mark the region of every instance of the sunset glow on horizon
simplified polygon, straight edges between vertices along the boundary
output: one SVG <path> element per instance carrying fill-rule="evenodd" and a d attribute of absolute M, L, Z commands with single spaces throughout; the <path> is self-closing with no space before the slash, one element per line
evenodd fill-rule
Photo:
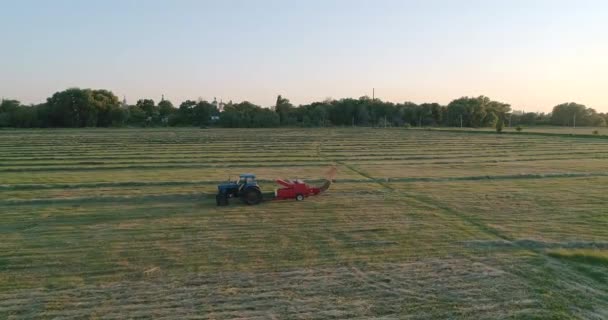
<path fill-rule="evenodd" d="M 0 39 L 4 45 L 0 67 L 0 96 L 28 103 L 40 103 L 55 92 L 71 87 L 108 89 L 132 103 L 141 98 L 160 100 L 162 94 L 176 105 L 187 99 L 250 101 L 263 106 L 271 106 L 279 93 L 297 105 L 331 98 L 370 96 L 374 87 L 376 97 L 387 101 L 437 102 L 445 105 L 457 97 L 483 95 L 511 104 L 514 110 L 549 112 L 557 104 L 574 101 L 601 112 L 608 112 L 608 41 L 608 2 L 602 1 L 380 1 L 137 1 L 0 1 Z"/>

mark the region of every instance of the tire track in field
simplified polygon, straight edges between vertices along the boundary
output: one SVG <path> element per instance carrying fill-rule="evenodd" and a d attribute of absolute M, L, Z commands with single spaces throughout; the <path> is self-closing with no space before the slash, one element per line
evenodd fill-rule
<path fill-rule="evenodd" d="M 393 189 L 390 185 L 375 178 L 371 175 L 351 165 L 343 164 L 351 170 L 387 189 L 400 195 L 405 198 L 412 200 L 430 207 L 438 209 L 446 214 L 474 227 L 483 233 L 497 238 L 520 250 L 529 252 L 534 254 L 547 265 L 552 265 L 552 272 L 558 272 L 562 274 L 585 278 L 584 272 L 576 265 L 549 255 L 547 251 L 540 247 L 532 247 L 525 245 L 526 241 L 522 241 L 486 224 L 479 220 L 454 209 L 449 206 L 429 197 L 419 194 L 415 194 L 405 191 L 400 192 Z M 548 305 L 555 306 L 560 306 L 563 310 L 563 316 L 574 316 L 574 312 L 562 308 L 567 305 L 572 295 L 578 293 L 569 287 L 564 287 L 557 275 L 553 274 L 552 282 L 547 280 L 545 276 L 540 276 L 516 269 L 510 270 L 500 269 L 516 277 L 527 283 L 530 288 L 532 288 L 538 298 Z M 550 292 L 560 288 L 568 290 L 558 297 L 547 297 L 546 292 Z M 370 285 L 378 285 L 374 280 L 364 276 L 363 277 L 357 276 L 361 280 L 366 282 Z M 435 212 L 430 213 L 446 220 L 446 216 Z M 355 275 L 359 275 L 355 267 L 353 271 Z M 559 303 L 555 302 L 554 299 L 558 299 Z M 575 282 L 578 280 L 570 280 L 569 281 Z M 454 228 L 459 228 L 455 224 Z"/>
<path fill-rule="evenodd" d="M 514 248 L 535 254 L 540 260 L 555 266 L 554 272 L 560 272 L 560 274 L 574 274 L 581 277 L 581 271 L 576 266 L 551 256 L 543 249 L 524 245 L 525 241 L 519 241 L 503 232 L 486 224 L 480 220 L 454 209 L 449 206 L 429 197 L 419 194 L 414 194 L 404 191 L 398 193 L 404 197 L 431 207 L 439 209 L 445 214 L 449 216 L 454 217 L 474 227 L 483 233 L 497 238 L 509 244 Z M 554 282 L 550 282 L 543 276 L 540 277 L 521 270 L 508 270 L 502 267 L 500 269 L 520 279 L 524 282 L 528 284 L 528 287 L 533 289 L 537 298 L 543 301 L 543 304 L 556 305 L 555 298 L 562 302 L 558 305 L 566 305 L 572 292 L 563 294 L 558 297 L 547 298 L 546 292 L 554 291 L 556 288 L 560 288 L 559 280 L 557 275 L 553 275 Z M 442 219 L 446 219 L 445 215 L 433 212 L 431 213 Z M 564 315 L 572 316 L 572 312 L 566 312 Z M 381 186 L 386 184 L 379 183 Z"/>
<path fill-rule="evenodd" d="M 373 279 L 368 275 L 363 272 L 355 265 L 349 263 L 348 267 L 355 278 L 363 283 L 367 286 L 393 294 L 398 294 L 396 295 L 404 294 L 404 292 L 379 281 Z M 338 164 L 350 170 L 363 177 L 368 181 L 380 185 L 381 187 L 389 192 L 395 192 L 394 188 L 389 184 L 387 180 L 383 181 L 359 169 L 355 166 L 340 160 L 332 159 Z M 322 146 L 324 139 L 322 138 L 319 143 L 317 150 L 318 159 L 325 160 L 328 159 L 322 155 Z M 470 231 L 462 227 L 454 225 L 455 227 L 466 233 Z M 439 218 L 444 219 L 446 218 L 440 215 Z M 434 213 L 432 214 L 436 215 L 438 214 Z"/>
<path fill-rule="evenodd" d="M 367 286 L 381 290 L 391 293 L 394 293 L 398 290 L 395 290 L 389 286 L 384 286 L 380 283 L 372 279 L 358 268 L 356 265 L 349 263 L 348 268 L 353 276 L 362 283 Z M 331 159 L 336 163 L 343 167 L 347 168 L 352 171 L 362 176 L 371 182 L 375 182 L 381 185 L 385 188 L 389 187 L 388 188 L 392 190 L 387 184 L 383 184 L 375 179 L 369 176 L 364 174 L 353 166 L 349 165 L 343 161 L 335 159 Z M 324 141 L 330 138 L 326 136 L 322 137 L 318 144 L 317 149 L 317 157 L 322 160 L 329 160 L 322 153 L 322 149 Z M 332 133 L 333 136 L 333 130 Z"/>
<path fill-rule="evenodd" d="M 332 159 L 323 155 L 322 150 L 323 145 L 325 141 L 331 139 L 329 138 L 335 134 L 331 130 L 331 136 L 326 135 L 322 137 L 319 141 L 317 148 L 317 157 L 323 161 L 332 161 L 342 166 L 343 167 L 347 168 L 357 174 L 362 176 L 370 182 L 375 182 L 379 184 L 388 189 L 392 190 L 392 188 L 386 184 L 381 183 L 379 180 L 372 177 L 359 170 L 355 167 L 348 164 L 342 160 Z"/>
<path fill-rule="evenodd" d="M 373 176 L 353 165 L 348 164 L 342 161 L 336 161 L 336 162 L 365 178 L 370 182 L 375 183 L 387 190 L 398 194 L 403 197 L 432 208 L 438 209 L 442 212 L 446 213 L 450 216 L 454 217 L 467 224 L 473 226 L 478 230 L 487 235 L 495 237 L 513 244 L 513 245 L 522 249 L 545 255 L 542 251 L 531 248 L 527 248 L 519 245 L 515 238 L 511 237 L 495 228 L 489 226 L 475 218 L 468 216 L 436 200 L 426 196 L 418 194 L 414 194 L 406 191 L 397 191 L 388 183 L 389 179 L 380 179 Z M 432 214 L 437 215 L 444 220 L 446 217 L 433 212 Z M 319 151 L 319 157 L 324 160 L 324 158 Z"/>
<path fill-rule="evenodd" d="M 337 162 L 365 178 L 370 182 L 378 184 L 387 191 L 400 195 L 428 207 L 435 208 L 448 213 L 453 216 L 466 223 L 475 227 L 479 230 L 485 233 L 499 238 L 505 241 L 511 241 L 506 236 L 502 235 L 499 231 L 489 227 L 482 223 L 477 221 L 473 221 L 465 216 L 446 206 L 440 206 L 435 202 L 425 201 L 410 194 L 403 192 L 398 192 L 388 183 L 388 179 L 383 180 L 376 178 L 362 170 L 359 169 L 355 166 L 342 162 Z M 452 226 L 467 234 L 472 235 L 470 231 L 462 226 L 454 225 Z M 430 211 L 431 214 L 443 220 L 449 220 L 445 215 L 441 215 L 434 211 Z"/>
<path fill-rule="evenodd" d="M 465 216 L 446 206 L 440 205 L 436 202 L 432 202 L 427 199 L 423 199 L 404 192 L 397 192 L 388 182 L 386 178 L 384 181 L 373 176 L 358 168 L 343 161 L 336 160 L 334 161 L 344 167 L 345 167 L 368 180 L 368 181 L 379 185 L 386 190 L 395 193 L 399 194 L 410 199 L 428 206 L 436 208 L 448 213 L 451 215 L 456 217 L 462 221 L 474 226 L 486 234 L 494 236 L 507 241 L 511 241 L 511 239 L 497 230 L 487 226 L 481 222 L 473 220 Z M 324 160 L 325 158 L 322 153 L 322 149 L 323 139 L 319 142 L 318 151 L 318 157 Z M 469 233 L 467 229 L 461 228 L 465 232 Z M 440 218 L 445 219 L 444 216 L 439 215 Z"/>

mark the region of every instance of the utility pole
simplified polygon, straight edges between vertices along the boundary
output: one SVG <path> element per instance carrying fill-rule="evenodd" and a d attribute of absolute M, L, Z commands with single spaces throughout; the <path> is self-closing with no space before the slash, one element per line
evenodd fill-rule
<path fill-rule="evenodd" d="M 373 88 L 372 95 L 372 101 L 375 101 L 375 88 Z"/>

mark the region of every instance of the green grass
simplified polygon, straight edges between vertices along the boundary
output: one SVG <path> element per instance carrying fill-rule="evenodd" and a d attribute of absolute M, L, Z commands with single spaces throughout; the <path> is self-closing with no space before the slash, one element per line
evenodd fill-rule
<path fill-rule="evenodd" d="M 573 135 L 594 135 L 593 132 L 597 130 L 599 135 L 608 135 L 608 127 L 579 127 L 581 126 L 575 128 L 571 127 L 559 126 L 544 126 L 540 125 L 536 126 L 531 126 L 521 125 L 522 130 L 521 133 L 529 132 L 540 133 L 560 134 Z M 458 130 L 479 131 L 490 131 L 495 132 L 495 128 L 479 128 L 475 129 L 469 128 L 457 128 Z M 517 124 L 515 124 L 511 127 L 507 127 L 503 128 L 503 132 L 512 132 L 516 133 Z M 448 130 L 454 129 L 456 128 L 448 128 Z"/>
<path fill-rule="evenodd" d="M 606 255 L 608 248 L 608 221 L 606 196 L 608 189 L 608 140 L 556 135 L 503 135 L 419 130 L 350 128 L 346 129 L 263 129 L 247 130 L 154 129 L 0 130 L 0 318 L 262 318 L 409 318 L 608 318 L 608 287 Z M 265 192 L 274 190 L 273 178 L 321 179 L 328 164 L 338 166 L 338 176 L 328 193 L 302 201 L 271 201 L 250 208 L 234 201 L 229 207 L 217 208 L 212 196 L 218 182 L 245 172 L 256 173 Z"/>
<path fill-rule="evenodd" d="M 555 250 L 548 251 L 548 255 L 556 258 L 565 259 L 577 262 L 594 264 L 608 266 L 608 251 L 604 250 L 590 249 L 559 249 Z"/>

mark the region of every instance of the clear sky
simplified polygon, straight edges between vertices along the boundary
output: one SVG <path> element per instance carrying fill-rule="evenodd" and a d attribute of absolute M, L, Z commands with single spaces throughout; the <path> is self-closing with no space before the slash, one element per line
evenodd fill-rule
<path fill-rule="evenodd" d="M 445 104 L 457 97 L 484 94 L 496 100 L 511 103 L 516 110 L 549 111 L 557 103 L 575 101 L 608 113 L 608 1 L 516 0 L 444 0 L 397 1 L 317 0 L 282 1 L 90 0 L 0 0 L 0 95 L 30 103 L 41 102 L 54 92 L 70 87 L 108 89 L 132 103 L 139 98 L 148 97 L 158 101 L 162 93 L 177 105 L 184 99 L 248 100 L 264 106 L 272 105 L 279 93 L 297 104 L 332 98 L 371 96 L 373 86 L 379 98 L 396 102 L 437 102 Z"/>

